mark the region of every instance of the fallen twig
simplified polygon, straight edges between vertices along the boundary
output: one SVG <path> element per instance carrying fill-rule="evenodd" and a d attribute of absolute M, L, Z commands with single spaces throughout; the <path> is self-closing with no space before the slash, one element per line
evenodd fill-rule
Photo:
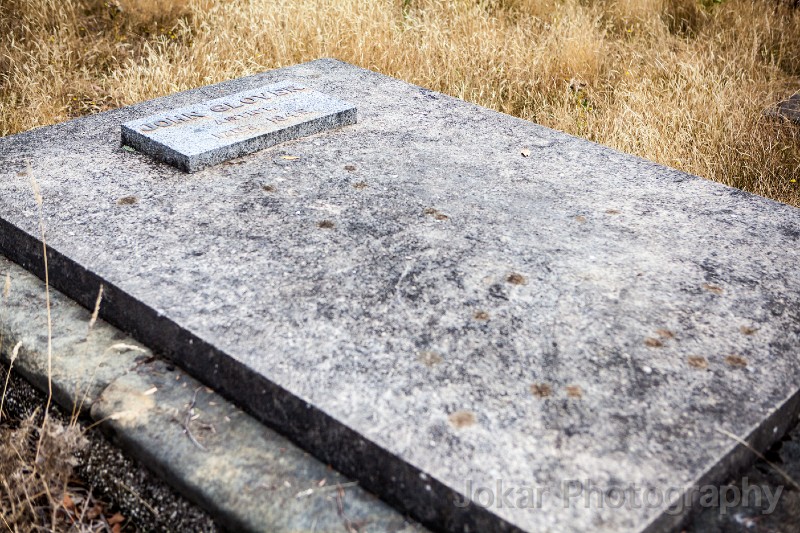
<path fill-rule="evenodd" d="M 777 472 L 790 484 L 797 490 L 800 490 L 800 485 L 785 471 L 767 459 L 763 454 L 759 452 L 744 440 L 736 435 L 719 427 L 715 429 L 720 433 L 732 439 L 742 445 L 746 447 L 755 454 L 762 460 L 765 462 Z"/>
<path fill-rule="evenodd" d="M 155 517 L 159 516 L 157 511 L 146 501 L 132 489 L 120 481 L 118 480 L 114 480 L 118 485 L 128 491 L 132 495 L 150 511 Z"/>
<path fill-rule="evenodd" d="M 195 390 L 191 403 L 188 405 L 186 415 L 182 424 L 184 432 L 189 438 L 193 444 L 203 451 L 208 451 L 194 436 L 189 426 L 192 420 L 194 413 L 193 411 L 196 404 L 197 395 L 202 386 L 198 386 Z"/>
<path fill-rule="evenodd" d="M 317 488 L 310 488 L 306 490 L 299 492 L 294 496 L 298 499 L 309 496 L 315 493 L 329 492 L 333 490 L 338 490 L 339 488 L 343 488 L 355 486 L 359 483 L 355 482 L 349 482 L 346 483 Z"/>

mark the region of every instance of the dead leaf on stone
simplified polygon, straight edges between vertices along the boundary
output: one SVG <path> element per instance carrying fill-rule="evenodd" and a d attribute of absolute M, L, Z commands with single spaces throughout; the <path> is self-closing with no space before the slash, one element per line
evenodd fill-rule
<path fill-rule="evenodd" d="M 661 347 L 663 346 L 663 342 L 661 340 L 649 337 L 645 339 L 644 344 L 649 347 Z"/>
<path fill-rule="evenodd" d="M 706 290 L 708 290 L 708 291 L 718 295 L 723 293 L 723 289 L 720 287 L 716 285 L 705 283 L 701 286 Z"/>
<path fill-rule="evenodd" d="M 525 285 L 527 282 L 526 278 L 520 274 L 516 273 L 512 273 L 507 276 L 506 281 L 512 284 L 519 285 Z"/>
<path fill-rule="evenodd" d="M 137 203 L 138 203 L 138 198 L 135 196 L 126 196 L 118 199 L 117 204 L 120 205 L 133 205 Z"/>
<path fill-rule="evenodd" d="M 672 331 L 665 329 L 657 329 L 656 332 L 659 337 L 671 339 L 675 337 L 674 333 Z"/>
<path fill-rule="evenodd" d="M 429 207 L 424 210 L 424 214 L 433 216 L 436 220 L 447 220 L 449 217 L 436 209 L 432 208 Z"/>
<path fill-rule="evenodd" d="M 483 321 L 489 320 L 489 315 L 487 312 L 483 311 L 478 311 L 474 313 L 474 319 L 478 320 Z"/>
<path fill-rule="evenodd" d="M 747 366 L 747 360 L 743 357 L 736 355 L 730 355 L 725 358 L 725 361 L 729 366 L 742 368 Z"/>
<path fill-rule="evenodd" d="M 112 345 L 109 349 L 118 351 L 122 352 L 127 351 L 135 351 L 145 353 L 148 351 L 138 346 L 124 343 L 119 343 Z"/>
<path fill-rule="evenodd" d="M 689 366 L 699 369 L 708 369 L 708 363 L 705 357 L 697 356 L 690 356 L 687 360 Z"/>
<path fill-rule="evenodd" d="M 452 425 L 457 429 L 459 429 L 470 426 L 475 424 L 475 416 L 472 412 L 468 411 L 457 411 L 448 417 Z"/>
<path fill-rule="evenodd" d="M 570 385 L 566 387 L 566 389 L 568 397 L 575 398 L 581 398 L 583 393 L 581 387 L 577 385 Z"/>
<path fill-rule="evenodd" d="M 545 383 L 535 383 L 530 386 L 530 390 L 533 395 L 539 398 L 544 398 L 548 397 L 552 395 L 552 388 L 549 384 Z"/>

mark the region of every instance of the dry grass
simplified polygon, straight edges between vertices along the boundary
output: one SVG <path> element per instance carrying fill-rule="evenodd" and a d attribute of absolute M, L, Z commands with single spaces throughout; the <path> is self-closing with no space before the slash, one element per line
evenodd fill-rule
<path fill-rule="evenodd" d="M 37 409 L 25 416 L 10 417 L 3 408 L 9 392 L 8 384 L 23 342 L 18 342 L 13 348 L 5 347 L 9 355 L 9 365 L 4 377 L 0 405 L 0 524 L 10 533 L 26 533 L 39 531 L 120 533 L 125 519 L 119 513 L 110 518 L 105 515 L 105 508 L 89 491 L 73 478 L 73 470 L 78 464 L 78 455 L 89 445 L 77 418 L 77 405 L 67 425 L 51 417 L 52 389 L 52 328 L 48 262 L 43 213 L 43 200 L 36 178 L 30 174 L 32 190 L 39 209 L 39 221 L 43 250 L 45 277 L 45 310 L 47 317 L 47 367 L 48 389 L 44 409 Z M 7 272 L 0 295 L 0 326 L 6 318 L 6 311 L 12 288 L 12 280 Z M 89 326 L 88 335 L 96 321 L 102 296 L 102 287 Z M 0 331 L 0 353 L 2 353 L 4 339 Z"/>
<path fill-rule="evenodd" d="M 91 524 L 99 515 L 93 505 L 91 509 L 87 506 L 92 500 L 88 494 L 70 485 L 73 469 L 77 462 L 75 454 L 84 448 L 87 442 L 79 427 L 74 425 L 65 426 L 58 423 L 41 424 L 41 417 L 32 416 L 23 420 L 15 427 L 5 425 L 0 428 L 0 507 L 3 530 L 21 532 L 42 530 L 49 531 L 95 531 L 100 529 L 100 524 Z M 83 513 L 75 501 L 88 504 Z M 88 513 L 92 516 L 86 519 L 82 516 Z M 78 528 L 71 527 L 80 524 Z"/>
<path fill-rule="evenodd" d="M 132 524 L 95 496 L 90 488 L 75 476 L 75 470 L 90 445 L 84 429 L 78 424 L 65 421 L 52 415 L 46 421 L 41 407 L 27 415 L 30 405 L 19 405 L 26 400 L 13 386 L 7 391 L 13 398 L 12 416 L 6 411 L 0 423 L 0 531 L 16 533 L 31 533 L 40 531 L 82 533 L 121 533 L 124 529 L 135 530 Z"/>
<path fill-rule="evenodd" d="M 272 68 L 325 56 L 336 57 L 706 177 L 800 206 L 800 133 L 797 127 L 762 117 L 762 111 L 800 88 L 800 9 L 792 9 L 790 0 L 701 0 L 393 0 L 265 0 L 229 1 L 197 0 L 4 0 L 0 6 L 0 133 L 7 134 L 85 114 Z"/>

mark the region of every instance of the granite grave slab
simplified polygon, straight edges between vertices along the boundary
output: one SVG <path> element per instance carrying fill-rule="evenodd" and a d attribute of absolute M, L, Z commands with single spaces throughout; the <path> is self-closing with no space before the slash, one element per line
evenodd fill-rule
<path fill-rule="evenodd" d="M 161 161 L 172 164 L 186 171 L 191 172 L 294 139 L 357 122 L 357 107 L 310 89 L 290 79 L 278 83 L 175 109 L 169 109 L 153 115 L 128 122 L 121 126 L 121 144 L 135 148 Z"/>
<path fill-rule="evenodd" d="M 452 531 L 651 531 L 680 527 L 692 510 L 693 486 L 723 481 L 752 457 L 730 434 L 764 450 L 798 414 L 800 325 L 799 210 L 334 60 L 321 60 L 190 91 L 0 140 L 0 253 L 42 275 L 38 208 L 31 191 L 30 172 L 42 190 L 52 283 L 89 308 L 101 283 L 106 289 L 102 316 L 175 360 L 194 375 L 384 499 L 432 527 Z M 190 175 L 119 147 L 119 125 L 169 109 L 198 104 L 288 79 L 359 107 L 359 123 L 292 141 Z"/>

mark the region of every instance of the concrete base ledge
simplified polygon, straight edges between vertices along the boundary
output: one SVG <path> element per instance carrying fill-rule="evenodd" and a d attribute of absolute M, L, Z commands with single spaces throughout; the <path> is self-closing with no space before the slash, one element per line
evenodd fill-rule
<path fill-rule="evenodd" d="M 52 378 L 55 401 L 68 413 L 76 406 L 104 429 L 124 450 L 209 513 L 224 528 L 239 531 L 283 532 L 361 530 L 411 533 L 425 531 L 392 508 L 262 424 L 116 328 L 98 320 L 90 329 L 91 313 L 58 292 L 51 290 L 52 342 Z M 19 344 L 18 358 L 13 362 L 13 373 L 20 375 L 41 390 L 47 390 L 47 319 L 44 282 L 0 255 L 0 277 L 10 276 L 11 292 L 0 308 L 0 333 L 3 339 L 1 360 L 7 365 L 14 347 Z"/>

